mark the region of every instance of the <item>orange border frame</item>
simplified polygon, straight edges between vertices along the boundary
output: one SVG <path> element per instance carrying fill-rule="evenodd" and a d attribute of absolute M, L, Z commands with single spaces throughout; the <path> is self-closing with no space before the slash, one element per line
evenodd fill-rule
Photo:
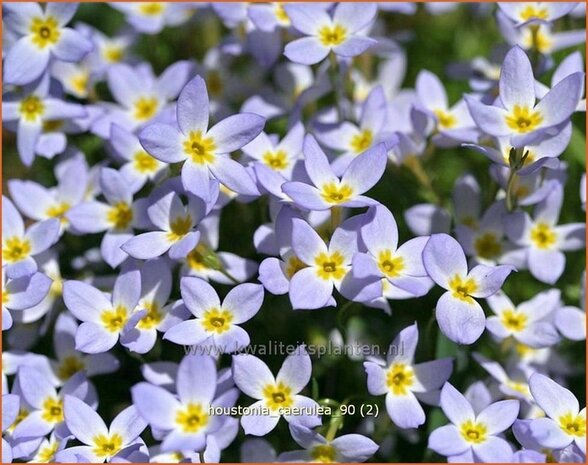
<path fill-rule="evenodd" d="M 457 0 L 457 3 L 496 3 L 489 0 Z M 212 3 L 199 1 L 193 2 L 186 0 L 162 0 L 167 3 Z M 2 147 L 0 147 L 0 181 L 4 180 L 3 179 L 2 152 Z M 81 3 L 106 3 L 106 0 L 77 0 Z M 586 368 L 588 372 L 588 342 L 585 342 Z M 223 3 L 240 3 L 239 0 L 216 0 L 216 2 Z M 431 1 L 418 1 L 412 3 L 447 3 L 437 0 Z M 355 3 L 372 3 L 372 0 L 350 0 Z M 57 3 L 73 3 L 73 0 L 52 0 Z M 587 29 L 585 49 L 586 55 L 588 55 L 588 31 Z M 2 34 L 3 26 L 0 21 L 0 46 L 2 43 Z M 0 76 L 3 76 L 3 63 L 0 59 Z M 585 292 L 585 300 L 584 304 L 586 309 L 588 302 L 588 296 Z M 249 3 L 269 3 L 259 0 L 253 0 Z M 0 14 L 2 11 L 2 5 L 6 0 L 0 0 Z M 585 387 L 585 393 L 587 399 L 588 397 L 588 383 Z M 585 252 L 585 259 L 588 263 L 588 247 Z M 585 87 L 588 88 L 588 73 L 586 76 Z M 402 3 L 397 0 L 393 0 L 385 3 Z M 585 214 L 585 223 L 588 222 L 588 210 Z M 3 187 L 1 181 L 0 184 L 0 194 L 2 194 Z M 408 465 L 418 465 L 418 463 L 405 462 Z M 2 136 L 3 127 L 0 124 L 0 136 Z M 0 354 L 2 351 L 2 339 L 0 339 Z M 433 465 L 431 462 L 420 462 L 420 463 Z M 588 119 L 585 128 L 588 134 Z M 588 244 L 588 230 L 586 233 L 586 241 Z M 588 29 L 588 20 L 587 18 L 585 27 Z M 23 0 L 14 0 L 15 4 Z M 138 2 L 138 0 L 127 0 L 131 2 Z M 510 3 L 516 3 L 512 0 L 506 0 Z M 555 0 L 555 3 L 561 3 L 561 0 Z M 0 118 L 3 113 L 0 107 Z M 584 173 L 588 173 L 588 168 L 586 168 Z M 0 241 L 2 237 L 2 233 L 0 230 Z M 588 186 L 585 191 L 588 195 Z M 120 0 L 114 0 L 117 2 L 123 2 Z M 0 313 L 0 324 L 2 318 Z M 46 3 L 44 0 L 39 3 Z M 0 404 L 0 414 L 2 409 Z M 2 208 L 0 204 L 0 213 Z M 159 463 L 167 463 L 165 462 L 156 462 Z M 588 3 L 587 0 L 583 3 Z M 381 465 L 385 464 L 380 462 Z M 0 258 L 0 264 L 2 259 Z"/>

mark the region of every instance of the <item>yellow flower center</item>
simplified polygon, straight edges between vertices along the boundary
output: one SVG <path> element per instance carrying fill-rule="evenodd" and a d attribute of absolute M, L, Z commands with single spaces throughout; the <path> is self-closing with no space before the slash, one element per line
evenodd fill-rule
<path fill-rule="evenodd" d="M 275 152 L 268 151 L 264 153 L 262 158 L 264 163 L 271 168 L 277 171 L 283 170 L 288 167 L 288 158 L 286 152 L 279 150 Z"/>
<path fill-rule="evenodd" d="M 297 257 L 298 256 L 293 255 L 287 260 L 286 265 L 286 275 L 290 280 L 293 275 L 302 269 L 306 268 L 308 266 Z"/>
<path fill-rule="evenodd" d="M 491 259 L 496 257 L 500 255 L 502 251 L 502 246 L 497 236 L 493 233 L 488 232 L 480 235 L 474 241 L 474 248 L 478 257 L 487 259 Z"/>
<path fill-rule="evenodd" d="M 510 388 L 526 396 L 530 395 L 530 390 L 528 384 L 520 382 L 510 381 L 508 381 L 507 384 Z"/>
<path fill-rule="evenodd" d="M 510 128 L 519 133 L 526 133 L 535 130 L 543 120 L 541 113 L 533 110 L 526 106 L 515 105 L 511 113 L 505 117 L 505 121 Z"/>
<path fill-rule="evenodd" d="M 72 205 L 66 202 L 62 202 L 53 205 L 46 210 L 46 215 L 51 218 L 58 218 L 62 224 L 67 224 L 68 221 L 65 215 Z"/>
<path fill-rule="evenodd" d="M 264 387 L 263 392 L 263 396 L 266 402 L 267 407 L 274 411 L 283 408 L 287 408 L 291 406 L 294 400 L 291 392 L 291 388 L 281 382 L 277 384 L 269 384 Z"/>
<path fill-rule="evenodd" d="M 336 460 L 336 451 L 334 447 L 328 444 L 324 444 L 313 447 L 311 451 L 310 450 L 310 455 L 314 462 L 325 463 L 334 463 Z"/>
<path fill-rule="evenodd" d="M 100 458 L 106 458 L 111 457 L 117 454 L 121 449 L 123 445 L 123 439 L 121 435 L 114 433 L 116 434 L 110 435 L 98 435 L 93 438 L 94 446 L 93 451 L 96 456 Z"/>
<path fill-rule="evenodd" d="M 48 398 L 43 402 L 41 414 L 42 419 L 50 423 L 59 423 L 63 421 L 63 404 L 61 399 L 55 398 Z"/>
<path fill-rule="evenodd" d="M 192 160 L 195 164 L 205 164 L 212 163 L 215 158 L 215 150 L 216 146 L 212 137 L 204 137 L 201 131 L 192 131 L 184 142 L 183 145 L 184 151 Z"/>
<path fill-rule="evenodd" d="M 8 304 L 10 300 L 10 294 L 4 289 L 2 289 L 2 305 L 4 306 Z"/>
<path fill-rule="evenodd" d="M 118 229 L 127 229 L 131 224 L 133 220 L 133 211 L 130 205 L 123 201 L 119 201 L 110 208 L 107 214 L 107 221 L 111 224 L 113 228 Z"/>
<path fill-rule="evenodd" d="M 471 304 L 475 301 L 470 295 L 477 290 L 478 286 L 474 279 L 470 278 L 466 280 L 462 279 L 459 275 L 455 275 L 449 282 L 449 286 L 453 297 L 463 301 Z"/>
<path fill-rule="evenodd" d="M 158 160 L 153 157 L 146 152 L 141 150 L 134 154 L 133 159 L 133 165 L 136 171 L 143 174 L 152 173 L 156 171 L 158 167 Z"/>
<path fill-rule="evenodd" d="M 487 428 L 484 424 L 476 423 L 470 420 L 468 420 L 462 424 L 460 428 L 460 432 L 462 436 L 467 442 L 475 444 L 479 444 L 485 442 L 487 433 Z"/>
<path fill-rule="evenodd" d="M 350 186 L 346 185 L 338 185 L 334 183 L 328 183 L 323 186 L 321 194 L 322 197 L 327 203 L 335 205 L 348 201 L 353 195 L 353 190 Z"/>
<path fill-rule="evenodd" d="M 147 314 L 138 322 L 137 327 L 140 329 L 148 330 L 151 329 L 156 328 L 163 319 L 164 313 L 160 309 L 158 302 L 147 302 L 143 304 L 143 308 L 147 310 Z"/>
<path fill-rule="evenodd" d="M 147 16 L 155 16 L 159 15 L 164 11 L 165 7 L 164 3 L 156 2 L 144 2 L 139 5 L 139 11 L 143 14 Z"/>
<path fill-rule="evenodd" d="M 115 309 L 105 310 L 102 312 L 100 318 L 104 327 L 111 332 L 119 332 L 122 330 L 128 319 L 128 314 L 126 308 L 122 306 L 120 306 Z"/>
<path fill-rule="evenodd" d="M 291 23 L 290 19 L 284 7 L 283 3 L 275 3 L 274 6 L 274 13 L 279 23 L 284 26 L 289 26 Z"/>
<path fill-rule="evenodd" d="M 440 128 L 447 129 L 453 128 L 457 123 L 457 118 L 449 112 L 442 110 L 435 110 L 434 113 L 436 116 L 438 121 L 438 125 Z"/>
<path fill-rule="evenodd" d="M 534 5 L 527 5 L 520 11 L 519 16 L 522 21 L 527 21 L 531 19 L 538 19 L 547 20 L 549 15 L 547 8 Z"/>
<path fill-rule="evenodd" d="M 508 329 L 515 332 L 519 332 L 525 329 L 527 325 L 528 317 L 524 313 L 518 312 L 512 309 L 507 309 L 502 312 L 501 319 L 503 325 Z"/>
<path fill-rule="evenodd" d="M 548 225 L 544 223 L 537 223 L 531 230 L 530 234 L 531 240 L 537 248 L 542 249 L 548 249 L 552 247 L 556 242 L 557 236 L 554 230 Z"/>
<path fill-rule="evenodd" d="M 63 381 L 67 380 L 76 373 L 84 369 L 85 369 L 85 364 L 81 358 L 75 355 L 71 355 L 65 357 L 61 362 L 57 370 L 57 374 L 59 378 Z"/>
<path fill-rule="evenodd" d="M 336 24 L 332 26 L 326 25 L 320 28 L 318 32 L 318 38 L 322 45 L 328 47 L 333 47 L 339 45 L 344 42 L 347 36 L 347 31 L 342 25 Z"/>
<path fill-rule="evenodd" d="M 89 73 L 85 71 L 73 76 L 70 80 L 70 85 L 73 90 L 80 94 L 86 94 L 88 86 L 89 80 Z"/>
<path fill-rule="evenodd" d="M 230 311 L 217 309 L 211 309 L 205 312 L 202 319 L 202 324 L 204 328 L 207 332 L 213 332 L 219 334 L 223 333 L 230 329 L 232 320 L 233 320 L 233 315 Z"/>
<path fill-rule="evenodd" d="M 53 461 L 54 456 L 58 449 L 59 443 L 56 441 L 50 441 L 49 444 L 39 449 L 35 458 L 33 462 L 42 463 L 48 463 Z"/>
<path fill-rule="evenodd" d="M 338 280 L 342 279 L 346 274 L 346 270 L 343 265 L 344 261 L 344 256 L 337 251 L 331 254 L 321 253 L 315 257 L 315 262 L 317 269 L 317 275 L 321 278 L 327 280 L 333 279 Z"/>
<path fill-rule="evenodd" d="M 573 436 L 581 437 L 585 436 L 586 432 L 586 420 L 584 416 L 578 415 L 574 416 L 572 413 L 568 413 L 565 415 L 560 416 L 559 421 L 560 428 L 566 433 Z"/>
<path fill-rule="evenodd" d="M 29 240 L 15 236 L 5 239 L 3 244 L 2 253 L 3 260 L 8 263 L 15 263 L 20 261 L 28 257 L 31 251 L 31 244 Z"/>
<path fill-rule="evenodd" d="M 176 242 L 182 239 L 190 230 L 192 226 L 192 219 L 190 215 L 177 217 L 170 224 L 170 232 L 168 232 L 167 237 L 171 242 Z"/>
<path fill-rule="evenodd" d="M 414 373 L 412 367 L 406 365 L 402 363 L 395 363 L 388 370 L 386 377 L 387 386 L 394 395 L 404 395 L 408 392 L 408 388 L 414 384 Z"/>
<path fill-rule="evenodd" d="M 110 45 L 105 45 L 102 50 L 102 55 L 105 60 L 110 63 L 116 63 L 121 61 L 123 57 L 124 52 L 122 46 Z"/>
<path fill-rule="evenodd" d="M 30 122 L 36 122 L 40 118 L 41 118 L 45 111 L 45 106 L 42 100 L 38 97 L 34 95 L 30 95 L 23 99 L 20 103 L 19 111 L 23 119 Z"/>
<path fill-rule="evenodd" d="M 351 148 L 354 153 L 358 154 L 365 151 L 372 145 L 373 139 L 373 134 L 371 130 L 366 129 L 358 134 L 356 134 L 351 138 L 350 145 Z"/>
<path fill-rule="evenodd" d="M 135 101 L 134 106 L 134 118 L 139 121 L 145 121 L 151 119 L 156 113 L 159 107 L 159 103 L 157 99 L 153 97 L 141 97 Z"/>
<path fill-rule="evenodd" d="M 197 432 L 207 425 L 209 417 L 200 404 L 189 403 L 182 409 L 177 412 L 176 417 L 176 422 L 185 433 L 195 433 Z"/>
<path fill-rule="evenodd" d="M 32 41 L 38 48 L 43 49 L 48 45 L 52 45 L 57 43 L 60 37 L 60 32 L 57 20 L 51 16 L 47 16 L 46 18 L 34 17 L 31 22 L 30 30 L 32 37 Z"/>
<path fill-rule="evenodd" d="M 391 250 L 384 250 L 379 253 L 378 260 L 378 266 L 381 271 L 388 277 L 392 278 L 400 276 L 401 271 L 405 268 L 404 261 L 403 257 L 399 256 L 393 256 Z"/>

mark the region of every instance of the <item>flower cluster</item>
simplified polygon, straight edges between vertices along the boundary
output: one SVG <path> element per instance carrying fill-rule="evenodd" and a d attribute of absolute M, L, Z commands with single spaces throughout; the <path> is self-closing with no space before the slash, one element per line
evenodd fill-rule
<path fill-rule="evenodd" d="M 574 47 L 584 43 L 585 31 L 570 29 L 586 13 L 582 4 L 530 2 L 476 5 L 396 3 L 182 3 L 148 2 L 97 4 L 15 2 L 3 4 L 3 100 L 5 193 L 2 198 L 2 462 L 281 462 L 446 461 L 453 462 L 586 462 L 585 370 L 585 231 L 584 118 L 584 58 Z M 419 67 L 429 28 L 456 23 L 456 40 L 440 47 L 473 45 L 459 53 L 471 60 L 456 64 L 457 55 L 444 56 L 436 72 Z M 479 30 L 466 27 L 471 18 L 488 25 L 485 49 Z M 412 15 L 413 35 L 397 26 Z M 349 347 L 370 348 L 350 355 Z"/>

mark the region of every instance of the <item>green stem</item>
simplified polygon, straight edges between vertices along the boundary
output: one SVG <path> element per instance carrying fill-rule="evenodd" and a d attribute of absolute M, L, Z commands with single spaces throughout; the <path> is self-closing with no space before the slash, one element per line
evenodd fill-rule
<path fill-rule="evenodd" d="M 507 183 L 506 190 L 506 202 L 507 210 L 511 213 L 516 207 L 516 195 L 514 187 L 515 187 L 518 179 L 518 175 L 517 175 L 515 170 L 511 168 L 511 169 Z"/>
<path fill-rule="evenodd" d="M 404 165 L 410 170 L 427 193 L 435 203 L 440 204 L 441 200 L 440 196 L 436 193 L 431 180 L 423 166 L 420 157 L 414 156 L 409 156 L 404 161 Z"/>
<path fill-rule="evenodd" d="M 342 220 L 342 208 L 340 207 L 332 207 L 331 210 L 331 220 L 330 225 L 331 229 L 331 233 L 333 233 L 337 228 L 340 224 Z"/>
<path fill-rule="evenodd" d="M 333 89 L 338 117 L 339 121 L 344 121 L 346 115 L 343 107 L 344 95 L 344 84 L 341 78 L 339 64 L 336 57 L 335 53 L 331 51 L 329 55 L 329 59 L 330 63 L 329 72 L 331 83 Z"/>
<path fill-rule="evenodd" d="M 330 423 L 325 438 L 329 443 L 334 439 L 336 435 L 338 430 L 342 427 L 343 423 L 343 415 L 338 408 L 334 414 L 332 415 Z"/>

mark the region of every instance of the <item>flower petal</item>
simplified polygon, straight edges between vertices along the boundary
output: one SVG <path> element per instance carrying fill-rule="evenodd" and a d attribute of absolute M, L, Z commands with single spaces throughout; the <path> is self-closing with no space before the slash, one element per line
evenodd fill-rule
<path fill-rule="evenodd" d="M 423 250 L 423 263 L 428 275 L 440 286 L 449 290 L 449 281 L 456 275 L 462 277 L 467 276 L 467 263 L 465 255 L 462 248 L 457 241 L 447 234 L 441 233 L 432 235 Z"/>

